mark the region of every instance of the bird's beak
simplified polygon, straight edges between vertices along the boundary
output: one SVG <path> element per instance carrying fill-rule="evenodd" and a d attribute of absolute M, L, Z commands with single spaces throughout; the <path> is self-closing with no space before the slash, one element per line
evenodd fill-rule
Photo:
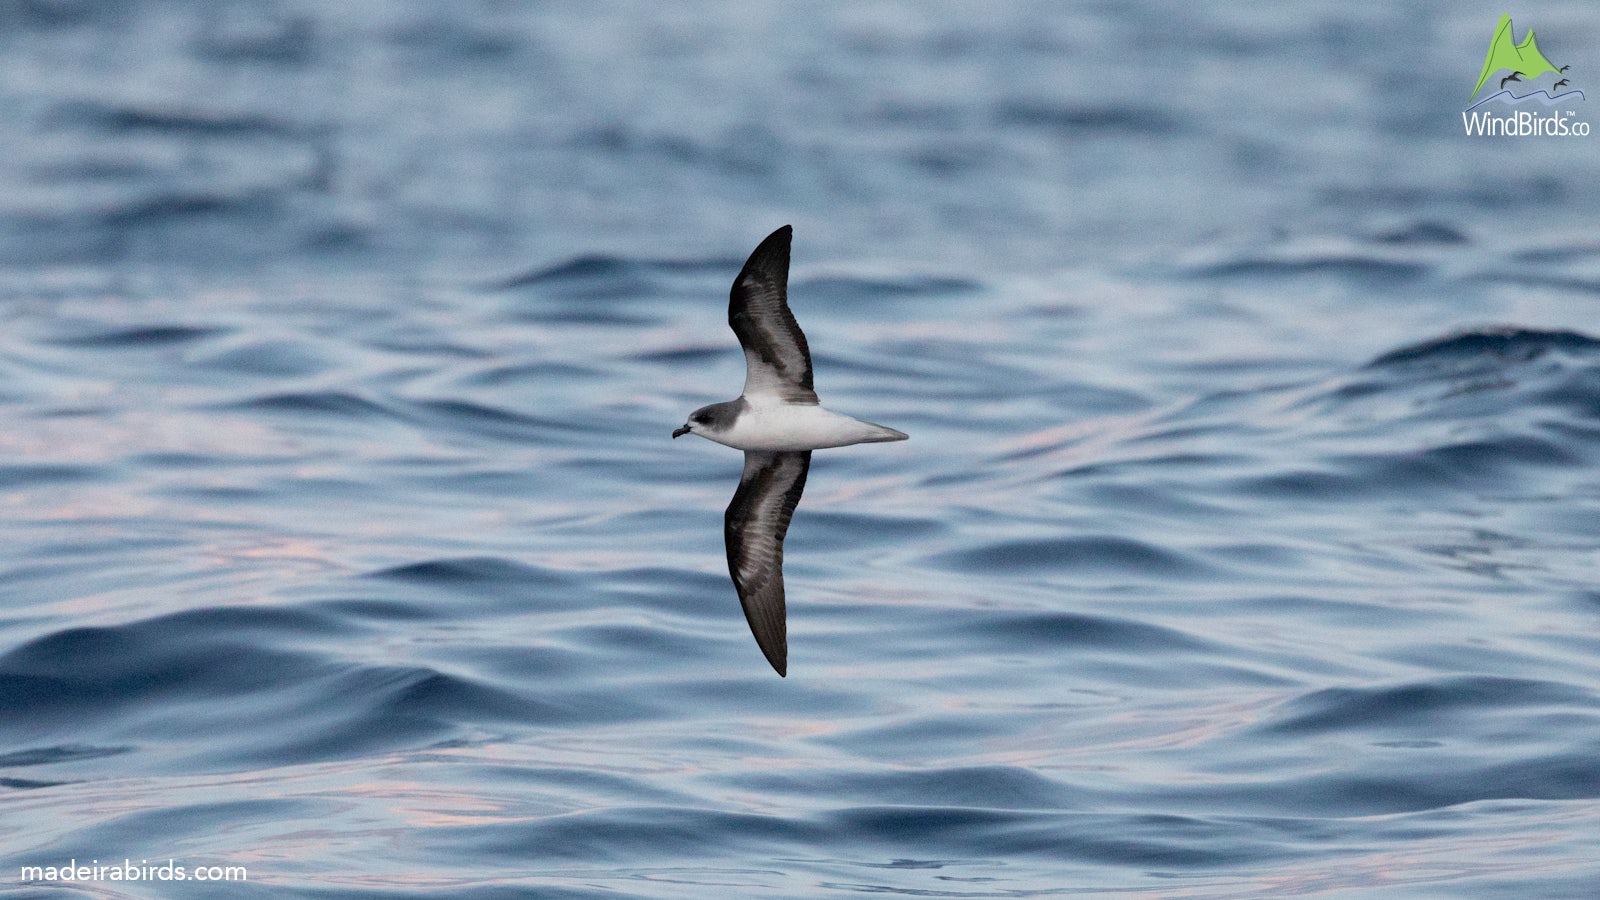
<path fill-rule="evenodd" d="M 675 439 L 691 431 L 690 427 L 686 424 L 672 432 L 672 438 Z"/>

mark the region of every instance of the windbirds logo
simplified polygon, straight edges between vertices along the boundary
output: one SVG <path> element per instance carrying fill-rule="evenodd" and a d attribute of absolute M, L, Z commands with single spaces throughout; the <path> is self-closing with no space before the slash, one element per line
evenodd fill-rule
<path fill-rule="evenodd" d="M 1588 123 L 1576 119 L 1573 109 L 1554 110 L 1546 115 L 1524 109 L 1505 115 L 1495 115 L 1479 108 L 1493 101 L 1516 106 L 1532 99 L 1547 107 L 1557 103 L 1586 100 L 1584 92 L 1571 86 L 1570 64 L 1556 65 L 1539 48 L 1534 32 L 1530 29 L 1520 43 L 1515 41 L 1512 20 L 1508 14 L 1502 14 L 1493 35 L 1476 83 L 1469 98 L 1470 104 L 1462 114 L 1464 127 L 1468 135 L 1487 136 L 1569 136 L 1586 137 L 1590 131 Z M 1480 99 L 1476 98 L 1490 85 L 1499 89 Z"/>

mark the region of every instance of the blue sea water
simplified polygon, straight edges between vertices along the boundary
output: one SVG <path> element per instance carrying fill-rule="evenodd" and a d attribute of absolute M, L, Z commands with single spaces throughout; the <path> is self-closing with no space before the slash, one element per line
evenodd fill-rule
<path fill-rule="evenodd" d="M 0 1 L 0 895 L 105 897 L 695 897 L 721 896 L 1594 897 L 1600 889 L 1600 140 L 1467 138 L 1459 117 L 1501 8 L 1477 3 L 1286 3 L 1246 9 L 1178 3 L 677 3 Z M 743 255 L 783 223 L 796 226 L 790 304 L 809 335 L 824 403 L 911 433 L 911 441 L 819 452 L 788 540 L 790 677 L 774 675 L 750 638 L 725 570 L 720 519 L 741 468 L 736 452 L 668 435 L 693 408 L 734 394 L 743 370 L 723 304 Z M 1600 8 L 1569 4 L 1513 13 L 1582 89 L 1600 65 Z M 245 868 L 248 881 L 23 881 L 23 867 L 122 863 Z"/>

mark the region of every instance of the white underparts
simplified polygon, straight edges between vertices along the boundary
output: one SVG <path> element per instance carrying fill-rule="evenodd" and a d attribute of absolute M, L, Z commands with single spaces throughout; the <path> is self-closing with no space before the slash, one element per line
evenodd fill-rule
<path fill-rule="evenodd" d="M 896 430 L 865 422 L 813 405 L 790 404 L 764 398 L 752 401 L 747 396 L 746 403 L 729 429 L 718 432 L 697 428 L 693 432 L 708 439 L 737 449 L 774 452 L 810 450 L 864 443 L 905 440 L 908 436 Z"/>

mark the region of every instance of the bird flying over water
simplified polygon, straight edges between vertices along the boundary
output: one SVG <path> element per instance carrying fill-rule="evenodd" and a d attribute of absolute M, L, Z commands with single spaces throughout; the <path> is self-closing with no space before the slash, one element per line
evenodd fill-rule
<path fill-rule="evenodd" d="M 725 514 L 724 533 L 730 573 L 750 627 L 760 649 L 780 676 L 786 675 L 787 655 L 785 594 L 782 571 L 783 541 L 804 487 L 812 450 L 863 443 L 907 440 L 908 435 L 894 429 L 862 421 L 822 408 L 814 390 L 809 346 L 786 301 L 792 227 L 785 225 L 766 237 L 752 253 L 732 285 L 728 320 L 744 351 L 748 371 L 740 398 L 696 409 L 672 437 L 691 433 L 745 452 L 744 465 L 739 485 Z"/>
<path fill-rule="evenodd" d="M 1504 88 L 1507 82 L 1515 81 L 1520 83 L 1521 79 L 1522 73 L 1518 71 L 1514 71 L 1512 74 L 1502 79 L 1499 87 Z"/>

